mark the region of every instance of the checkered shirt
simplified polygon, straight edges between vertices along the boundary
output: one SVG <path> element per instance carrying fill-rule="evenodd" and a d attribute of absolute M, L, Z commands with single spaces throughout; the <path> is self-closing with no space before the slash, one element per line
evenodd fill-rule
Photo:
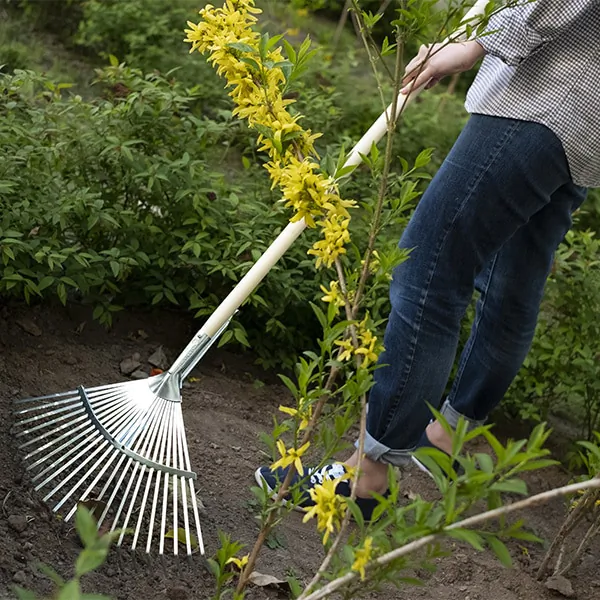
<path fill-rule="evenodd" d="M 467 96 L 466 105 L 468 112 L 532 121 L 545 125 L 556 134 L 564 146 L 574 182 L 584 187 L 600 187 L 600 0 L 538 0 L 519 6 L 505 9 L 492 17 L 488 29 L 491 33 L 478 39 L 488 53 Z"/>

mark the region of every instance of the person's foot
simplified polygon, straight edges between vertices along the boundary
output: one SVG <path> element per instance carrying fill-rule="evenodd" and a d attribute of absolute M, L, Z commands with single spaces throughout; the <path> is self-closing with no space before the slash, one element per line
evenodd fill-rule
<path fill-rule="evenodd" d="M 299 476 L 297 472 L 292 479 L 290 486 L 299 484 L 300 492 L 300 499 L 294 506 L 295 510 L 304 511 L 315 505 L 309 491 L 327 480 L 338 480 L 348 474 L 347 466 L 339 462 L 319 468 L 308 468 L 304 476 Z M 289 468 L 279 468 L 272 470 L 268 467 L 261 467 L 255 471 L 255 479 L 260 486 L 266 489 L 271 498 L 275 499 L 278 487 L 286 478 Z M 374 510 L 378 503 L 376 498 L 356 496 L 356 503 L 361 511 L 365 521 L 370 521 Z M 349 477 L 337 482 L 335 494 L 345 497 L 350 497 L 351 491 Z M 388 494 L 386 488 L 382 495 Z"/>
<path fill-rule="evenodd" d="M 452 440 L 450 436 L 437 421 L 433 421 L 426 429 L 417 445 L 417 449 L 422 448 L 435 448 L 450 456 L 452 452 Z M 431 472 L 417 457 L 413 455 L 412 460 L 420 470 L 432 476 Z M 460 468 L 458 461 L 454 461 L 451 467 L 459 474 Z"/>

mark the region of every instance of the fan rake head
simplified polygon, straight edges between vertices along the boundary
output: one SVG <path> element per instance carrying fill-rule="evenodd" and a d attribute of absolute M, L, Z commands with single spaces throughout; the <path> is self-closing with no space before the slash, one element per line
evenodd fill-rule
<path fill-rule="evenodd" d="M 132 532 L 132 549 L 143 545 L 148 554 L 154 546 L 163 555 L 166 546 L 172 543 L 173 553 L 178 555 L 180 543 L 184 545 L 188 555 L 198 550 L 204 553 L 194 482 L 196 475 L 191 469 L 178 388 L 170 384 L 168 372 L 148 379 L 102 386 L 17 401 L 16 435 L 36 489 L 44 492 L 44 501 L 50 503 L 54 512 L 61 513 L 67 521 L 73 516 L 80 502 L 92 504 L 99 529 L 122 530 L 117 543 L 122 544 L 128 533 Z"/>

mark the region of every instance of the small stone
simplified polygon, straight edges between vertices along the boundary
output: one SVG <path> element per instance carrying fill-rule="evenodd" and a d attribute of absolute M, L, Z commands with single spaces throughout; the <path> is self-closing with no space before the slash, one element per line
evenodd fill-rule
<path fill-rule="evenodd" d="M 575 597 L 575 593 L 571 583 L 568 579 L 563 576 L 552 576 L 547 580 L 545 585 L 547 589 L 557 592 L 563 596 L 570 598 Z"/>
<path fill-rule="evenodd" d="M 217 465 L 221 465 L 223 462 L 223 460 L 219 458 L 218 457 L 215 461 L 215 462 Z"/>
<path fill-rule="evenodd" d="M 14 559 L 18 562 L 25 563 L 27 560 L 25 555 L 19 552 L 16 552 L 14 555 Z"/>
<path fill-rule="evenodd" d="M 75 356 L 71 355 L 69 355 L 64 358 L 64 363 L 71 366 L 77 365 L 79 361 L 78 360 Z"/>
<path fill-rule="evenodd" d="M 118 571 L 114 568 L 110 567 L 105 572 L 107 577 L 115 577 L 118 573 Z"/>
<path fill-rule="evenodd" d="M 131 373 L 130 377 L 133 379 L 139 380 L 149 378 L 149 374 L 144 371 L 140 369 Z"/>
<path fill-rule="evenodd" d="M 45 355 L 48 356 L 53 356 L 55 354 L 55 350 L 51 349 L 49 349 L 45 351 Z"/>
<path fill-rule="evenodd" d="M 169 366 L 169 363 L 165 352 L 163 346 L 159 346 L 152 355 L 148 358 L 148 362 L 155 367 L 163 370 L 167 370 Z"/>
<path fill-rule="evenodd" d="M 32 550 L 33 549 L 33 545 L 32 543 L 28 541 L 23 544 L 23 550 L 27 552 Z"/>
<path fill-rule="evenodd" d="M 141 356 L 139 352 L 134 352 L 136 353 L 132 354 L 131 359 L 135 361 L 141 361 Z"/>
<path fill-rule="evenodd" d="M 124 375 L 130 375 L 141 367 L 141 363 L 137 360 L 134 360 L 132 356 L 131 358 L 127 358 L 121 361 L 120 366 L 120 372 Z"/>
<path fill-rule="evenodd" d="M 241 446 L 231 446 L 232 450 L 237 451 L 237 452 L 241 451 Z"/>
<path fill-rule="evenodd" d="M 26 332 L 33 336 L 38 337 L 42 335 L 42 330 L 30 319 L 24 318 L 16 321 L 17 325 Z"/>
<path fill-rule="evenodd" d="M 192 384 L 188 383 L 190 382 L 185 381 L 182 385 L 183 388 L 188 389 L 192 387 Z"/>
<path fill-rule="evenodd" d="M 217 444 L 213 442 L 210 443 L 211 448 L 216 449 L 218 449 L 219 448 L 218 444 Z"/>
<path fill-rule="evenodd" d="M 189 598 L 189 594 L 187 590 L 182 586 L 173 586 L 167 590 L 167 598 L 170 600 L 186 600 Z"/>
<path fill-rule="evenodd" d="M 19 570 L 14 574 L 13 578 L 13 582 L 18 584 L 23 585 L 27 582 L 27 577 L 24 571 L 23 570 Z"/>
<path fill-rule="evenodd" d="M 17 515 L 10 515 L 8 518 L 8 524 L 10 528 L 19 533 L 23 532 L 27 529 L 28 523 L 26 517 Z"/>

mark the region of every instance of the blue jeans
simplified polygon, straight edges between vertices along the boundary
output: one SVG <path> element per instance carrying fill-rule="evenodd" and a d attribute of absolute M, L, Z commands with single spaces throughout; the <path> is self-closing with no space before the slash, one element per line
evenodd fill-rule
<path fill-rule="evenodd" d="M 548 128 L 535 123 L 502 118 L 473 115 L 422 198 L 400 241 L 400 247 L 413 249 L 408 260 L 395 270 L 390 290 L 391 307 L 380 364 L 369 399 L 365 453 L 370 459 L 402 465 L 419 441 L 432 415 L 426 403 L 438 408 L 453 427 L 462 415 L 473 426 L 483 423 L 502 398 L 520 368 L 531 344 L 545 284 L 555 251 L 571 225 L 571 214 L 585 200 L 586 189 L 573 184 L 562 143 Z M 443 396 L 457 352 L 461 323 L 476 288 L 480 292 L 473 329 L 461 356 L 456 378 L 445 402 Z"/>

